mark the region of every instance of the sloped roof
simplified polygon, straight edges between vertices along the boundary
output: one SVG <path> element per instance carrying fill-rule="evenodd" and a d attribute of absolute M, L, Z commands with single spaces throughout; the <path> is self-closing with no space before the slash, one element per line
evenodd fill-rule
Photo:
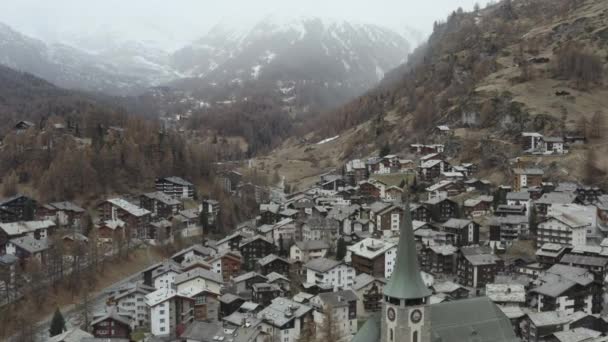
<path fill-rule="evenodd" d="M 446 228 L 462 229 L 464 228 L 468 225 L 474 221 L 472 221 L 467 219 L 463 219 L 451 218 L 446 222 L 441 225 Z"/>
<path fill-rule="evenodd" d="M 358 298 L 355 293 L 351 290 L 347 290 L 343 291 L 331 292 L 320 293 L 318 296 L 321 301 L 326 305 L 328 305 L 334 308 L 348 306 L 349 302 L 356 301 Z"/>
<path fill-rule="evenodd" d="M 303 266 L 306 268 L 318 272 L 326 272 L 342 264 L 343 264 L 343 262 L 325 258 L 318 258 L 311 260 Z"/>
<path fill-rule="evenodd" d="M 193 184 L 187 181 L 180 177 L 172 176 L 174 177 L 167 177 L 163 178 L 163 180 L 176 184 L 184 186 L 192 186 Z"/>
<path fill-rule="evenodd" d="M 0 227 L 4 232 L 10 236 L 17 235 L 26 234 L 34 231 L 40 229 L 47 229 L 55 226 L 55 222 L 48 220 L 43 220 L 41 221 L 24 221 L 8 223 L 0 223 Z"/>
<path fill-rule="evenodd" d="M 85 209 L 84 209 L 72 202 L 65 201 L 63 202 L 59 202 L 49 203 L 48 205 L 54 208 L 54 209 L 66 211 L 71 211 L 81 213 L 85 211 Z"/>
<path fill-rule="evenodd" d="M 311 307 L 306 305 L 301 304 L 286 298 L 279 297 L 272 300 L 272 303 L 262 311 L 258 313 L 257 317 L 276 327 L 281 327 L 294 319 L 299 318 L 313 310 Z M 285 314 L 289 312 L 291 314 Z"/>
<path fill-rule="evenodd" d="M 430 316 L 431 336 L 431 341 L 452 342 L 474 341 L 479 342 L 516 342 L 520 341 L 515 335 L 509 319 L 495 304 L 486 297 L 479 297 L 466 299 L 429 305 L 427 311 Z M 376 342 L 381 340 L 381 314 L 372 315 L 352 340 L 352 342 Z"/>
<path fill-rule="evenodd" d="M 296 244 L 299 249 L 303 251 L 316 250 L 323 249 L 327 249 L 330 247 L 328 242 L 324 240 L 307 240 L 305 241 L 297 241 Z"/>
<path fill-rule="evenodd" d="M 441 303 L 430 306 L 431 332 L 432 338 L 446 342 L 478 341 L 479 342 L 495 342 L 504 341 L 515 342 L 520 340 L 515 335 L 510 321 L 500 309 L 487 297 L 479 297 L 463 300 Z"/>
<path fill-rule="evenodd" d="M 214 282 L 218 284 L 223 284 L 223 279 L 221 275 L 215 272 L 210 271 L 199 267 L 182 273 L 175 276 L 175 284 L 177 285 L 196 278 L 200 278 Z"/>
<path fill-rule="evenodd" d="M 149 211 L 131 203 L 121 198 L 111 198 L 113 199 L 109 199 L 106 201 L 117 207 L 125 211 L 134 216 L 139 217 L 146 215 L 151 213 Z"/>
<path fill-rule="evenodd" d="M 46 342 L 81 342 L 82 339 L 87 337 L 91 338 L 94 336 L 78 328 L 73 328 L 59 335 L 54 336 L 49 338 Z"/>
<path fill-rule="evenodd" d="M 273 254 L 269 254 L 263 258 L 258 260 L 258 263 L 262 266 L 264 266 L 268 264 L 278 260 L 285 263 L 289 264 L 289 261 L 285 260 L 285 259 L 280 257 L 277 255 Z"/>
<path fill-rule="evenodd" d="M 169 206 L 178 205 L 181 203 L 181 202 L 166 194 L 162 192 L 158 191 L 157 192 L 145 193 L 142 196 L 155 200 Z"/>
<path fill-rule="evenodd" d="M 16 246 L 32 254 L 43 251 L 49 248 L 49 243 L 48 239 L 44 238 L 39 240 L 37 240 L 32 237 L 28 235 L 20 238 L 11 239 L 10 242 Z"/>

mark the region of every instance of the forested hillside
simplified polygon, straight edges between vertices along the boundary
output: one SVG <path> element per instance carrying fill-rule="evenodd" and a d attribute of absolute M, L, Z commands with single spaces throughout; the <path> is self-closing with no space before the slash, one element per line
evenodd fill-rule
<path fill-rule="evenodd" d="M 522 131 L 535 131 L 551 135 L 581 134 L 589 138 L 591 148 L 581 148 L 564 160 L 554 162 L 553 170 L 558 170 L 564 178 L 586 178 L 583 167 L 589 159 L 587 150 L 604 151 L 604 125 L 608 100 L 605 78 L 608 55 L 608 2 L 599 0 L 505 0 L 482 9 L 478 8 L 471 12 L 456 10 L 443 22 L 437 22 L 427 43 L 414 52 L 407 63 L 388 75 L 380 86 L 337 110 L 324 113 L 309 122 L 308 131 L 316 132 L 316 140 L 341 135 L 334 143 L 340 146 L 327 163 L 339 163 L 349 158 L 369 156 L 386 146 L 396 153 L 405 151 L 408 143 L 441 141 L 447 143 L 450 152 L 463 151 L 468 161 L 481 163 L 488 172 L 503 173 L 510 159 L 518 156 L 516 143 Z M 448 124 L 455 133 L 448 141 L 433 134 L 434 126 Z M 307 148 L 294 139 L 273 154 L 280 155 L 282 151 Z M 608 162 L 600 157 L 591 157 L 594 170 L 608 170 Z M 285 165 L 285 161 L 278 160 L 277 164 Z"/>
<path fill-rule="evenodd" d="M 210 174 L 210 162 L 203 151 L 179 135 L 162 130 L 156 121 L 130 116 L 122 110 L 102 104 L 84 95 L 60 89 L 36 77 L 0 67 L 0 129 L 2 140 L 0 147 L 0 177 L 3 181 L 3 194 L 9 195 L 19 190 L 30 191 L 39 198 L 46 200 L 90 199 L 102 193 L 127 192 L 152 184 L 156 176 L 180 175 L 198 181 Z M 15 130 L 15 125 L 21 120 L 31 121 L 33 126 L 25 130 Z"/>

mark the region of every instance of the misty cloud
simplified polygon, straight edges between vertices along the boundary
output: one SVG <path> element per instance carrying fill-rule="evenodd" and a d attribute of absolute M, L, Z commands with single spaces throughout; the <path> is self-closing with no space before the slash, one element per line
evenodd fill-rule
<path fill-rule="evenodd" d="M 119 0 L 89 1 L 75 0 L 5 0 L 0 3 L 0 21 L 12 26 L 25 33 L 42 39 L 61 41 L 77 35 L 98 34 L 102 32 L 121 35 L 130 39 L 145 40 L 156 40 L 174 48 L 199 37 L 220 21 L 227 19 L 234 22 L 250 20 L 270 14 L 298 16 L 309 15 L 351 20 L 383 25 L 399 31 L 412 28 L 425 34 L 430 33 L 433 21 L 443 19 L 459 6 L 468 9 L 473 7 L 475 0 L 434 0 L 430 1 L 408 0 L 381 0 L 377 1 L 363 0 L 257 0 Z"/>

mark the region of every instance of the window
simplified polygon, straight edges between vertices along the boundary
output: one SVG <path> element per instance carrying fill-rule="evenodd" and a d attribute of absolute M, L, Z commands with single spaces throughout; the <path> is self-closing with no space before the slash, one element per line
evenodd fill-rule
<path fill-rule="evenodd" d="M 160 331 L 163 332 L 165 331 L 165 327 L 160 327 Z"/>
<path fill-rule="evenodd" d="M 165 314 L 165 310 L 160 310 L 159 313 L 160 315 L 164 315 Z"/>
<path fill-rule="evenodd" d="M 418 331 L 414 331 L 413 333 L 412 342 L 418 342 Z"/>
<path fill-rule="evenodd" d="M 161 323 L 165 323 L 165 319 L 163 318 L 162 320 L 161 318 L 159 322 Z"/>
<path fill-rule="evenodd" d="M 390 341 L 393 341 L 394 339 L 394 333 L 392 327 L 389 331 L 389 336 L 390 334 L 389 338 L 390 336 Z"/>

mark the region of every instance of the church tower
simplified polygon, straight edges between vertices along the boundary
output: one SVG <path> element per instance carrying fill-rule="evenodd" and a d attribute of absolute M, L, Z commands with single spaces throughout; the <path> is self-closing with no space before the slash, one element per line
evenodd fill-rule
<path fill-rule="evenodd" d="M 405 201 L 404 218 L 401 222 L 397 255 L 395 267 L 391 277 L 384 289 L 384 300 L 381 324 L 381 342 L 427 342 L 431 340 L 430 314 L 428 308 L 428 302 L 431 292 L 424 283 L 419 269 L 411 216 L 409 208 L 409 201 Z"/>

